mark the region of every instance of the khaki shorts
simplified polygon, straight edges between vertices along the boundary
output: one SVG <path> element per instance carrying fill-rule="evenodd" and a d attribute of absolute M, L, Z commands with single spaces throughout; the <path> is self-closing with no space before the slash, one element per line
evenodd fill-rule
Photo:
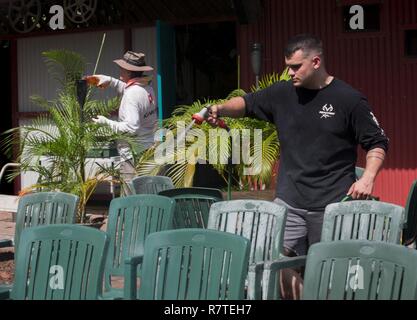
<path fill-rule="evenodd" d="M 120 163 L 120 170 L 121 176 L 126 182 L 130 182 L 135 176 L 136 174 L 135 169 L 131 162 L 129 161 L 124 161 Z"/>
<path fill-rule="evenodd" d="M 133 194 L 130 184 L 131 180 L 136 176 L 135 168 L 134 167 L 130 161 L 124 161 L 120 163 L 120 171 L 121 179 L 122 177 L 125 182 L 127 184 L 123 186 L 123 195 L 129 195 Z M 120 194 L 120 189 L 119 192 Z"/>

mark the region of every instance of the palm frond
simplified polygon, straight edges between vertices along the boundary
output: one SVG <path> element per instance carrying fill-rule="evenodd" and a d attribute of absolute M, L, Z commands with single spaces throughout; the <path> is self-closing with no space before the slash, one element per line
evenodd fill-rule
<path fill-rule="evenodd" d="M 120 104 L 120 97 L 115 97 L 108 100 L 102 101 L 95 100 L 87 101 L 84 107 L 84 112 L 86 119 L 91 119 L 91 118 L 96 116 L 97 115 L 102 115 L 107 116 L 118 108 Z"/>
<path fill-rule="evenodd" d="M 279 79 L 279 81 L 287 81 L 291 80 L 291 77 L 289 75 L 289 68 L 287 67 L 282 73 Z"/>
<path fill-rule="evenodd" d="M 253 170 L 256 174 L 252 176 L 245 176 L 244 173 L 248 166 L 241 161 L 239 164 L 234 165 L 234 169 L 243 180 L 251 178 L 258 180 L 262 180 L 264 184 L 270 181 L 275 163 L 279 156 L 279 145 L 277 132 L 275 126 L 270 123 L 256 119 L 248 118 L 235 119 L 225 117 L 225 121 L 231 129 L 240 132 L 245 129 L 250 131 L 250 142 L 254 139 L 254 129 L 262 129 L 262 143 L 250 146 L 250 154 L 253 159 Z M 191 183 L 195 170 L 193 163 L 188 163 L 185 161 L 178 161 L 184 158 L 181 153 L 181 150 L 175 149 L 174 154 L 175 163 L 169 165 L 167 170 L 165 164 L 158 164 L 153 157 L 154 148 L 148 152 L 145 157 L 138 160 L 137 172 L 139 175 L 158 174 L 162 172 L 166 175 L 172 178 L 176 186 L 183 186 Z M 227 133 L 222 140 L 221 133 L 222 129 L 213 130 L 208 124 L 204 123 L 199 127 L 207 138 L 205 157 L 198 155 L 194 160 L 208 163 L 216 169 L 221 176 L 225 179 L 226 168 L 227 161 L 231 153 L 238 151 L 242 148 L 241 141 L 237 142 L 241 145 L 232 148 Z M 179 128 L 183 129 L 191 123 L 191 118 L 194 113 L 198 112 L 205 106 L 209 104 L 216 104 L 221 103 L 225 100 L 220 99 L 216 100 L 198 100 L 189 105 L 182 105 L 176 107 L 171 117 L 164 120 L 163 124 L 165 128 L 169 129 L 177 140 L 180 134 Z M 290 79 L 288 75 L 288 70 L 284 70 L 280 75 L 276 73 L 264 76 L 260 82 L 260 87 L 265 88 L 279 81 L 285 81 Z M 233 97 L 242 96 L 247 94 L 242 90 L 235 90 L 228 95 L 227 100 Z M 196 142 L 196 146 L 186 141 L 185 145 L 186 150 L 191 147 L 195 150 L 201 147 L 200 142 Z M 252 92 L 256 89 L 253 85 Z M 192 154 L 193 150 L 187 151 Z"/>
<path fill-rule="evenodd" d="M 227 96 L 226 100 L 228 100 L 235 97 L 241 97 L 245 95 L 247 93 L 242 89 L 237 89 L 233 91 Z"/>
<path fill-rule="evenodd" d="M 279 81 L 288 81 L 292 78 L 288 75 L 288 68 L 287 68 L 279 75 L 280 74 L 274 72 L 270 74 L 267 74 L 263 75 L 259 81 L 259 88 L 258 88 L 254 85 L 251 86 L 251 91 L 253 92 L 264 89 Z"/>
<path fill-rule="evenodd" d="M 35 104 L 39 106 L 45 110 L 49 110 L 49 109 L 54 103 L 53 101 L 49 101 L 38 95 L 34 95 L 30 96 L 30 101 Z"/>
<path fill-rule="evenodd" d="M 74 84 L 75 80 L 80 79 L 84 73 L 86 65 L 85 59 L 79 54 L 75 52 L 66 50 L 49 50 L 51 51 L 42 52 L 43 57 L 44 55 L 46 65 L 51 76 L 61 84 L 63 88 L 67 88 L 68 84 Z"/>

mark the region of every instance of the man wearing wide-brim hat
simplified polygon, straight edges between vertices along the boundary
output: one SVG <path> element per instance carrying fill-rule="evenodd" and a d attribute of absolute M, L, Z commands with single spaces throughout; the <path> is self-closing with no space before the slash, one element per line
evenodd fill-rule
<path fill-rule="evenodd" d="M 145 150 L 154 143 L 154 133 L 157 127 L 157 106 L 153 89 L 149 84 L 150 76 L 144 75 L 144 72 L 149 72 L 154 70 L 151 66 L 146 65 L 145 58 L 145 54 L 129 51 L 124 54 L 123 58 L 114 61 L 120 68 L 120 80 L 104 75 L 95 75 L 87 77 L 87 82 L 100 88 L 106 88 L 109 86 L 116 89 L 119 94 L 122 95 L 118 116 L 118 121 L 114 121 L 100 115 L 92 120 L 96 123 L 110 126 L 114 131 L 130 133 L 136 137 L 139 149 Z M 120 170 L 125 181 L 129 181 L 135 176 L 135 172 L 132 153 L 128 144 L 121 141 L 118 144 L 118 150 L 121 160 Z"/>

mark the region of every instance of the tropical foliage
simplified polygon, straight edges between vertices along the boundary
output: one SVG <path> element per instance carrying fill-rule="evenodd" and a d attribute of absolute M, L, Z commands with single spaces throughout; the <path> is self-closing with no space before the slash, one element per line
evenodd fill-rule
<path fill-rule="evenodd" d="M 185 148 L 178 148 L 178 141 L 184 140 L 184 133 L 180 133 L 179 130 L 191 125 L 192 115 L 198 112 L 205 106 L 222 103 L 224 99 L 216 100 L 197 101 L 190 105 L 177 106 L 171 117 L 164 121 L 163 127 L 170 130 L 173 136 L 166 135 L 162 142 L 167 144 L 169 139 L 175 139 L 176 143 L 175 148 L 166 152 L 166 159 L 172 160 L 169 165 L 164 165 L 162 161 L 158 161 L 155 156 L 157 152 L 158 145 L 148 150 L 137 162 L 137 175 L 154 175 L 162 173 L 171 177 L 177 187 L 187 187 L 192 186 L 197 163 L 209 163 L 225 178 L 228 157 L 233 154 L 231 142 L 227 139 L 228 133 L 223 129 L 214 129 L 205 123 L 189 132 L 188 137 L 183 145 Z M 237 119 L 227 118 L 224 119 L 232 131 L 249 129 L 250 135 L 250 154 L 253 159 L 251 167 L 255 175 L 248 174 L 248 164 L 242 161 L 234 166 L 235 173 L 240 179 L 239 184 L 244 186 L 250 184 L 268 184 L 272 176 L 272 172 L 279 155 L 279 145 L 277 132 L 274 125 L 264 121 L 248 118 Z M 259 82 L 259 88 L 252 87 L 252 91 L 263 89 L 278 81 L 290 80 L 286 69 L 281 75 L 275 73 L 263 76 Z M 261 150 L 254 150 L 257 146 L 254 142 L 255 129 L 262 129 L 262 139 Z M 238 89 L 230 93 L 226 99 L 247 94 L 244 90 Z M 214 158 L 216 163 L 210 162 Z M 210 134 L 209 129 L 214 130 Z M 191 159 L 195 161 L 183 161 Z"/>
<path fill-rule="evenodd" d="M 90 120 L 98 114 L 107 115 L 118 107 L 119 102 L 117 98 L 106 101 L 98 101 L 90 98 L 92 92 L 88 92 L 83 109 L 77 99 L 76 80 L 81 78 L 84 73 L 86 64 L 85 59 L 75 52 L 63 50 L 56 50 L 43 53 L 49 72 L 61 86 L 56 100 L 48 101 L 38 96 L 31 96 L 32 101 L 43 108 L 47 112 L 37 117 L 30 124 L 12 129 L 7 132 L 3 145 L 9 153 L 17 149 L 17 160 L 21 165 L 19 171 L 15 172 L 12 178 L 23 172 L 36 172 L 39 177 L 37 183 L 26 188 L 22 193 L 37 191 L 61 191 L 75 194 L 80 197 L 79 211 L 78 218 L 79 222 L 85 222 L 85 205 L 99 183 L 114 176 L 118 177 L 118 169 L 92 166 L 94 159 L 89 159 L 88 152 L 96 148 L 101 149 L 120 138 L 132 143 L 131 138 L 123 134 L 114 133 L 109 127 L 97 125 Z"/>

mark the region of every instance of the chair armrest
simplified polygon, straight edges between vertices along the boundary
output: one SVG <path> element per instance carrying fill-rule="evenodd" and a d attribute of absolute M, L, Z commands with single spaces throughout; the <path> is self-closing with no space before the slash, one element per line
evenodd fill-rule
<path fill-rule="evenodd" d="M 273 261 L 266 261 L 265 264 L 265 270 L 270 270 L 271 272 L 275 272 L 282 269 L 290 268 L 294 268 L 298 267 L 305 266 L 306 260 L 306 256 L 298 256 L 294 257 L 283 257 Z"/>
<path fill-rule="evenodd" d="M 125 259 L 124 264 L 124 298 L 129 300 L 138 298 L 137 297 L 137 267 L 142 263 L 143 259 L 143 255 L 139 256 L 135 256 L 131 257 Z"/>
<path fill-rule="evenodd" d="M 278 297 L 278 291 L 279 271 L 283 269 L 300 267 L 305 265 L 306 261 L 306 256 L 299 256 L 295 257 L 283 257 L 277 260 L 271 261 L 266 261 L 264 266 L 263 279 L 263 285 L 262 290 L 263 298 L 268 300 L 277 299 Z"/>
<path fill-rule="evenodd" d="M 143 259 L 143 255 L 139 255 L 141 256 L 135 256 L 126 258 L 124 262 L 125 264 L 126 265 L 132 265 L 137 267 L 138 265 L 142 263 Z"/>
<path fill-rule="evenodd" d="M 256 274 L 257 273 L 263 271 L 264 267 L 264 263 L 263 261 L 261 262 L 253 263 L 249 265 L 249 267 L 248 272 L 252 272 Z"/>
<path fill-rule="evenodd" d="M 6 286 L 0 286 L 0 300 L 6 300 L 10 299 L 10 295 L 12 287 L 13 286 L 8 286 L 4 285 Z"/>
<path fill-rule="evenodd" d="M 259 300 L 261 299 L 262 289 L 261 280 L 262 282 L 262 276 L 264 268 L 264 262 L 258 262 L 249 265 L 248 274 L 248 278 L 247 299 L 250 300 Z"/>

